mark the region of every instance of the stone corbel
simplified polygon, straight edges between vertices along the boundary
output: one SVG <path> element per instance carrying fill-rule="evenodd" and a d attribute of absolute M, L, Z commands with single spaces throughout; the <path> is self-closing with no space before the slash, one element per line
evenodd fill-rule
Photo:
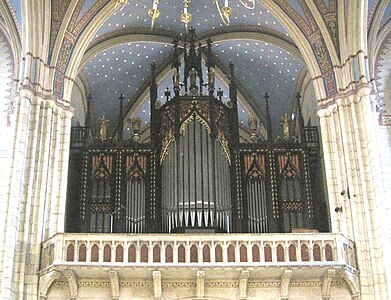
<path fill-rule="evenodd" d="M 111 289 L 111 299 L 114 300 L 118 300 L 119 298 L 119 279 L 117 271 L 111 270 L 109 272 L 110 283 Z"/>
<path fill-rule="evenodd" d="M 154 295 L 154 299 L 159 300 L 161 299 L 162 295 L 162 289 L 161 272 L 159 271 L 153 271 L 152 275 L 153 277 Z"/>
<path fill-rule="evenodd" d="M 289 269 L 288 269 L 286 270 L 285 270 L 281 278 L 281 300 L 288 300 L 289 298 L 289 289 L 290 281 L 292 277 L 293 271 Z"/>
<path fill-rule="evenodd" d="M 200 298 L 204 297 L 205 291 L 204 293 L 205 279 L 205 271 L 197 271 L 196 288 L 196 296 Z"/>
<path fill-rule="evenodd" d="M 334 269 L 328 269 L 325 274 L 322 281 L 322 299 L 325 300 L 329 300 L 330 298 L 331 283 L 333 279 L 336 275 L 336 270 Z"/>
<path fill-rule="evenodd" d="M 242 300 L 246 300 L 247 298 L 247 285 L 250 274 L 248 270 L 242 270 L 240 274 L 239 281 L 239 299 Z"/>
<path fill-rule="evenodd" d="M 60 278 L 61 274 L 59 271 L 55 270 L 52 270 L 39 277 L 39 295 L 42 300 L 47 298 L 47 293 L 50 287 L 54 281 Z"/>
<path fill-rule="evenodd" d="M 353 300 L 359 300 L 360 298 L 360 291 L 359 287 L 358 276 L 347 269 L 342 269 L 344 270 L 339 270 L 341 271 L 337 274 L 341 277 L 340 278 L 344 280 L 348 286 L 350 290 L 352 297 Z"/>
<path fill-rule="evenodd" d="M 77 278 L 73 270 L 68 269 L 64 271 L 64 275 L 66 276 L 68 283 L 68 284 L 70 291 L 70 299 L 73 300 L 77 298 L 78 291 Z"/>

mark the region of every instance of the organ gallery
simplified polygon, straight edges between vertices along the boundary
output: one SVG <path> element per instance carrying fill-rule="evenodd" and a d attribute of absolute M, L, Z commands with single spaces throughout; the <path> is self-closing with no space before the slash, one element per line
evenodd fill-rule
<path fill-rule="evenodd" d="M 212 40 L 207 40 L 204 45 L 195 45 L 195 30 L 190 28 L 186 43 L 180 47 L 174 40 L 171 66 L 172 84 L 164 93 L 164 101 L 159 101 L 156 77 L 156 67 L 152 62 L 150 89 L 150 120 L 149 137 L 140 139 L 140 120 L 136 117 L 125 124 L 121 121 L 108 133 L 108 124 L 117 120 L 107 120 L 103 115 L 98 121 L 98 129 L 93 134 L 89 113 L 87 117 L 86 127 L 73 127 L 67 207 L 67 230 L 76 232 L 173 233 L 229 233 L 233 232 L 262 233 L 285 232 L 328 229 L 323 219 L 328 219 L 322 194 L 315 188 L 321 179 L 317 176 L 319 144 L 317 127 L 304 125 L 298 94 L 294 120 L 285 114 L 281 119 L 281 134 L 273 134 L 277 124 L 272 124 L 269 108 L 271 95 L 260 92 L 260 97 L 264 98 L 264 120 L 248 119 L 248 139 L 241 138 L 239 126 L 237 89 L 233 64 L 226 65 L 230 72 L 228 101 L 222 101 L 223 90 L 215 88 L 215 65 Z M 124 119 L 123 98 L 121 94 L 118 120 Z M 131 135 L 124 138 L 125 127 L 130 125 Z M 262 137 L 259 129 L 261 122 L 267 134 Z"/>

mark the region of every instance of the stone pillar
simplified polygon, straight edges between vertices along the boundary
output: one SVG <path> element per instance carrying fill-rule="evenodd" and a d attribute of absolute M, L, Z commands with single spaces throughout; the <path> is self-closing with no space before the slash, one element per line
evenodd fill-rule
<path fill-rule="evenodd" d="M 240 274 L 239 283 L 239 299 L 242 300 L 246 300 L 247 298 L 247 285 L 249 277 L 250 274 L 248 270 L 242 270 Z"/>
<path fill-rule="evenodd" d="M 329 100 L 319 103 L 319 109 L 318 113 L 320 117 L 324 151 L 326 163 L 326 173 L 330 204 L 330 212 L 332 219 L 332 226 L 333 232 L 343 232 L 355 242 L 360 279 L 360 291 L 363 298 L 368 297 L 372 299 L 386 299 L 387 295 L 384 274 L 384 261 L 379 234 L 381 230 L 381 208 L 384 201 L 384 190 L 381 183 L 379 154 L 376 144 L 375 123 L 370 94 L 370 87 L 363 85 L 355 91 L 337 96 L 334 100 Z M 342 212 L 333 211 L 337 206 L 342 206 Z"/>
<path fill-rule="evenodd" d="M 293 271 L 288 269 L 289 270 L 285 270 L 281 278 L 281 300 L 288 300 L 289 298 L 289 291 L 290 279 L 291 281 Z"/>
<path fill-rule="evenodd" d="M 118 300 L 119 298 L 120 293 L 119 286 L 119 279 L 118 274 L 116 271 L 112 270 L 110 271 L 109 272 L 110 283 L 111 289 L 111 299 L 114 300 Z"/>
<path fill-rule="evenodd" d="M 77 299 L 78 290 L 77 279 L 76 275 L 72 270 L 68 269 L 64 271 L 64 275 L 66 276 L 68 282 L 69 290 L 69 296 L 71 300 L 73 300 Z"/>
<path fill-rule="evenodd" d="M 153 271 L 152 275 L 153 277 L 154 295 L 154 299 L 159 300 L 161 299 L 162 295 L 162 289 L 161 272 L 159 271 Z"/>
<path fill-rule="evenodd" d="M 0 257 L 4 258 L 1 263 L 1 287 L 0 295 L 2 299 L 36 298 L 38 294 L 38 276 L 41 251 L 41 242 L 62 229 L 64 221 L 59 216 L 65 215 L 65 200 L 69 146 L 70 121 L 72 110 L 67 103 L 53 97 L 44 96 L 35 92 L 29 87 L 25 87 L 20 90 L 20 98 L 15 99 L 17 110 L 16 114 L 14 138 L 14 155 L 11 162 L 12 172 L 9 181 L 9 190 L 2 213 L 3 220 L 1 229 L 0 244 L 5 246 L 1 249 Z"/>
<path fill-rule="evenodd" d="M 331 285 L 333 279 L 336 275 L 336 270 L 334 269 L 328 269 L 323 277 L 322 286 L 322 299 L 324 300 L 328 300 L 330 299 L 330 295 Z"/>
<path fill-rule="evenodd" d="M 205 271 L 197 271 L 196 277 L 197 275 L 196 284 L 196 296 L 200 298 L 203 298 L 205 294 L 205 290 L 204 292 L 205 286 Z"/>
<path fill-rule="evenodd" d="M 27 141 L 26 137 L 28 129 L 27 123 L 36 117 L 36 113 L 32 108 L 31 100 L 25 97 L 20 97 L 15 104 L 16 108 L 16 114 L 14 137 L 13 155 L 11 165 L 11 177 L 13 180 L 9 180 L 6 202 L 1 206 L 2 212 L 0 239 L 1 251 L 0 256 L 1 262 L 0 266 L 1 278 L 0 295 L 2 299 L 12 299 L 12 278 L 14 275 L 14 265 L 17 241 L 18 237 L 19 217 L 19 213 L 24 214 L 25 210 L 20 210 L 23 179 L 25 158 L 27 154 Z"/>

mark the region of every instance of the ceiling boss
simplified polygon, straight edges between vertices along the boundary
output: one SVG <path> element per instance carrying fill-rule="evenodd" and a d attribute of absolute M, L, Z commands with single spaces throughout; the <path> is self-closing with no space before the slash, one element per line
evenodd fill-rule
<path fill-rule="evenodd" d="M 224 0 L 223 6 L 220 4 L 221 0 L 212 0 L 216 5 L 218 11 L 222 21 L 227 27 L 230 23 L 230 16 L 232 15 L 233 9 L 229 5 L 228 0 Z M 189 11 L 191 0 L 183 0 L 183 11 L 180 17 L 182 23 L 184 23 L 186 29 L 188 28 L 188 24 L 192 19 L 192 15 Z M 154 25 L 160 14 L 160 12 L 158 8 L 159 0 L 153 0 L 152 8 L 148 11 L 148 15 L 151 19 L 151 29 L 153 29 Z M 238 0 L 245 8 L 250 9 L 254 9 L 255 5 L 255 0 L 246 0 L 248 1 Z M 117 2 L 127 2 L 127 0 L 117 0 Z"/>

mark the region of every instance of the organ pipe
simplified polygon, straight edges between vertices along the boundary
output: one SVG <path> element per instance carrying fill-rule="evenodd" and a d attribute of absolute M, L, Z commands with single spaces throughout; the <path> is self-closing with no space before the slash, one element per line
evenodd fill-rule
<path fill-rule="evenodd" d="M 222 231 L 227 231 L 231 220 L 231 202 L 229 168 L 229 162 L 218 140 L 211 137 L 204 125 L 194 117 L 184 128 L 178 140 L 174 140 L 169 147 L 167 155 L 162 163 L 162 185 L 163 189 L 162 200 L 164 227 L 169 233 L 188 228 L 213 228 Z"/>

